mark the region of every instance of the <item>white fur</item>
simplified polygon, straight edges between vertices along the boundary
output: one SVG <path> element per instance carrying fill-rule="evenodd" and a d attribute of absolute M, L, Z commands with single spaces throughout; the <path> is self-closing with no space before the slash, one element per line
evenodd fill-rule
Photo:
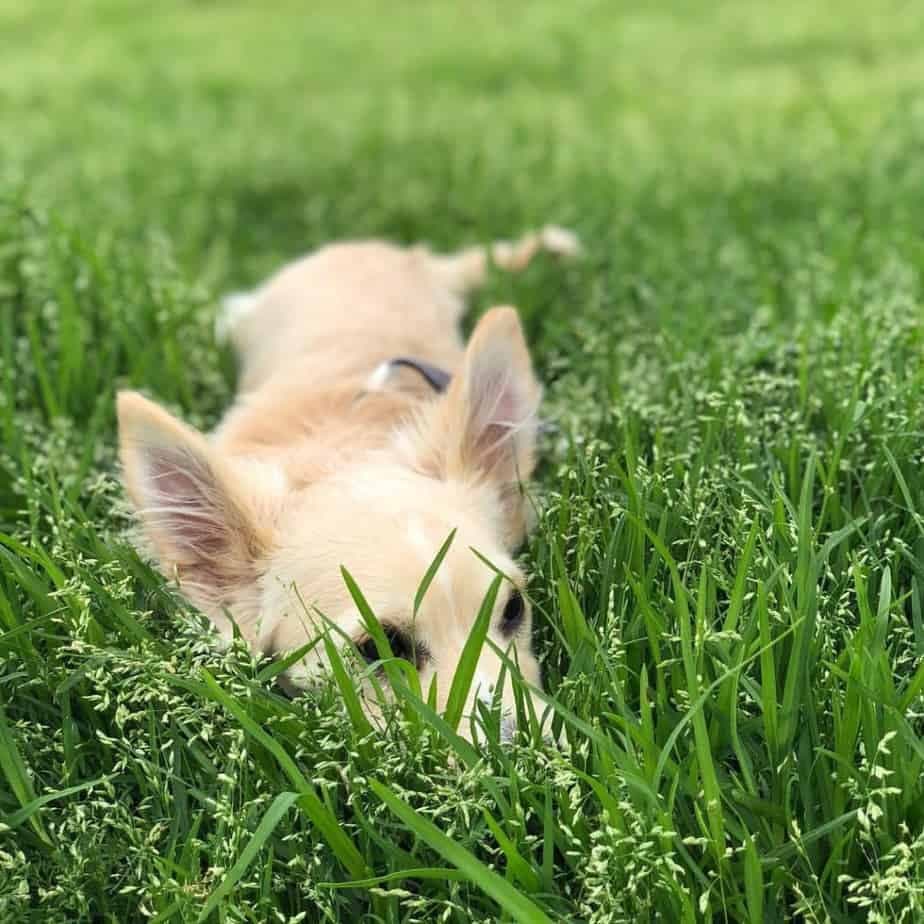
<path fill-rule="evenodd" d="M 365 386 L 365 390 L 369 392 L 374 392 L 383 390 L 390 377 L 392 369 L 392 364 L 389 360 L 377 366 L 366 381 Z"/>
<path fill-rule="evenodd" d="M 548 252 L 565 257 L 577 257 L 583 253 L 583 248 L 579 238 L 574 232 L 557 225 L 546 225 L 540 232 L 543 248 Z"/>
<path fill-rule="evenodd" d="M 435 556 L 434 549 L 441 547 L 433 542 L 433 538 L 428 535 L 421 520 L 416 517 L 411 517 L 408 522 L 407 533 L 409 541 L 420 556 L 423 567 L 422 574 L 430 565 Z M 436 573 L 436 581 L 447 596 L 452 602 L 452 583 L 449 564 L 445 560 Z"/>
<path fill-rule="evenodd" d="M 230 293 L 222 298 L 221 307 L 215 318 L 215 338 L 217 343 L 224 344 L 232 338 L 234 330 L 243 318 L 252 312 L 259 301 L 259 293 L 251 292 Z"/>

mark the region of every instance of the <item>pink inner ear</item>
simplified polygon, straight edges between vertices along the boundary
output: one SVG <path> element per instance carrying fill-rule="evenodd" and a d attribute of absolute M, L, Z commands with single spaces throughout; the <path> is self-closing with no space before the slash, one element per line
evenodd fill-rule
<path fill-rule="evenodd" d="M 495 468 L 513 449 L 512 443 L 517 431 L 528 419 L 529 411 L 516 386 L 514 378 L 507 368 L 495 368 L 483 374 L 476 383 L 476 392 L 472 397 L 472 447 L 481 467 L 487 470 Z"/>
<path fill-rule="evenodd" d="M 197 558 L 215 556 L 227 546 L 227 527 L 221 517 L 221 506 L 212 474 L 204 463 L 181 449 L 157 447 L 146 452 L 146 481 L 149 503 L 143 514 L 153 528 L 162 533 L 173 548 L 194 554 Z"/>

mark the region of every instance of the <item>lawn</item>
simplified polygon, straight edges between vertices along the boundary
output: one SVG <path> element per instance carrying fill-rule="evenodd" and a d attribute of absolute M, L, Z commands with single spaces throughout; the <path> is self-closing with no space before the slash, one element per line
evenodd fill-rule
<path fill-rule="evenodd" d="M 0 1 L 0 922 L 543 922 L 916 922 L 924 919 L 924 236 L 924 20 L 911 2 L 609 2 L 331 3 L 96 0 L 57 4 Z M 521 307 L 556 431 L 546 436 L 536 489 L 540 521 L 525 551 L 541 658 L 560 745 L 529 735 L 472 749 L 406 696 L 383 731 L 368 732 L 333 682 L 292 701 L 240 645 L 216 653 L 195 616 L 131 548 L 115 459 L 114 390 L 137 386 L 202 427 L 213 424 L 232 394 L 234 361 L 211 340 L 215 298 L 332 237 L 374 235 L 447 247 L 517 233 L 548 220 L 576 228 L 588 253 L 568 268 L 538 262 L 518 278 L 495 273 L 474 310 L 509 301 Z"/>

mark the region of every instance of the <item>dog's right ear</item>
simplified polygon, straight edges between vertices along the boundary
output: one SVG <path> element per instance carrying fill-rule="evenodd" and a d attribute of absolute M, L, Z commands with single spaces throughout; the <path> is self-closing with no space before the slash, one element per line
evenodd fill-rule
<path fill-rule="evenodd" d="M 201 433 L 185 425 L 157 405 L 134 392 L 120 392 L 117 403 L 123 479 L 147 540 L 166 576 L 178 579 L 182 591 L 201 608 L 212 615 L 223 606 L 230 606 L 241 586 L 256 579 L 256 565 L 272 543 L 271 529 L 258 514 L 265 503 L 253 481 L 224 462 Z"/>
<path fill-rule="evenodd" d="M 461 368 L 454 377 L 445 396 L 431 404 L 416 425 L 400 433 L 398 444 L 414 469 L 436 478 L 490 483 L 497 489 L 509 544 L 514 548 L 523 538 L 527 516 L 525 500 L 519 483 L 528 479 L 534 470 L 541 387 L 536 379 L 518 315 L 511 307 L 496 307 L 487 312 L 476 327 L 466 349 Z"/>

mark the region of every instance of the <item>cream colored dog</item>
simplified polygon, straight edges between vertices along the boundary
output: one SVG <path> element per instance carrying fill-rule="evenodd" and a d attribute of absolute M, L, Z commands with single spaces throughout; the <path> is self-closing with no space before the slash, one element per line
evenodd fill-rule
<path fill-rule="evenodd" d="M 118 394 L 118 411 L 124 482 L 141 521 L 144 538 L 164 574 L 229 638 L 233 621 L 255 651 L 269 655 L 295 649 L 317 635 L 328 618 L 354 641 L 370 662 L 378 658 L 339 570 L 348 568 L 384 627 L 395 655 L 416 662 L 424 691 L 436 676 L 439 708 L 443 708 L 459 657 L 494 574 L 485 559 L 510 579 L 498 595 L 489 638 L 516 659 L 527 682 L 540 684 L 539 667 L 531 649 L 530 610 L 522 594 L 524 575 L 511 556 L 524 538 L 529 510 L 520 485 L 533 471 L 540 392 L 516 311 L 502 306 L 488 311 L 464 348 L 458 327 L 468 293 L 484 281 L 489 262 L 518 271 L 541 249 L 569 256 L 579 249 L 574 235 L 552 226 L 516 241 L 439 256 L 423 246 L 404 248 L 374 241 L 330 245 L 286 267 L 254 292 L 228 298 L 216 329 L 233 342 L 241 365 L 238 397 L 215 432 L 204 437 L 134 391 Z M 486 644 L 480 658 L 470 697 L 490 698 L 501 672 L 502 659 Z M 414 597 L 424 573 L 453 528 L 458 534 L 413 620 Z M 302 686 L 326 664 L 319 645 L 287 674 L 290 682 Z M 500 693 L 506 715 L 514 707 L 510 684 Z"/>

